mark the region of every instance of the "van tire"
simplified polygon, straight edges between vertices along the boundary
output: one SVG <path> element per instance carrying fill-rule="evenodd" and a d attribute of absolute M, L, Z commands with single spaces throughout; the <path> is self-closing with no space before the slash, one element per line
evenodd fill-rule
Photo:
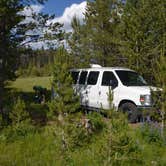
<path fill-rule="evenodd" d="M 120 110 L 124 113 L 127 113 L 128 119 L 129 122 L 132 123 L 136 123 L 138 120 L 138 113 L 136 105 L 134 105 L 134 104 L 130 102 L 127 102 L 125 103 L 120 106 Z"/>

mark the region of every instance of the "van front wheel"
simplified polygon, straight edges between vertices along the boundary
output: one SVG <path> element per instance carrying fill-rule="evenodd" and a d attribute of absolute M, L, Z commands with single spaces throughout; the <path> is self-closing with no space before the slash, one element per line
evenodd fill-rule
<path fill-rule="evenodd" d="M 138 114 L 136 106 L 132 103 L 128 102 L 126 103 L 125 103 L 120 106 L 120 110 L 124 113 L 127 113 L 128 119 L 130 123 L 134 123 L 137 122 L 138 118 Z"/>

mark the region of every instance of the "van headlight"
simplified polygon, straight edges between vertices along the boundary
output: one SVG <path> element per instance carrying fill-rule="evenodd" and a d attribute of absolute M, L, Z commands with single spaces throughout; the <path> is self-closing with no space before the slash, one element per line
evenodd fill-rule
<path fill-rule="evenodd" d="M 140 103 L 145 106 L 150 106 L 152 103 L 151 95 L 140 95 Z"/>

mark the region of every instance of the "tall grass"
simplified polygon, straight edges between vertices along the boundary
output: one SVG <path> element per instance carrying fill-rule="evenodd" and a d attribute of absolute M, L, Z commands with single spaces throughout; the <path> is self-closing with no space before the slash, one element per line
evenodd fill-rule
<path fill-rule="evenodd" d="M 23 130 L 29 131 L 25 134 L 20 136 L 17 132 L 13 138 L 9 139 L 9 133 L 14 131 L 6 129 L 0 133 L 0 165 L 5 166 L 28 166 L 26 165 L 35 166 L 46 166 L 55 165 L 59 166 L 69 165 L 76 166 L 93 165 L 97 166 L 104 165 L 123 165 L 166 165 L 166 146 L 164 142 L 158 134 L 158 139 L 150 142 L 150 138 L 155 136 L 151 134 L 151 129 L 147 126 L 143 126 L 135 128 L 129 126 L 122 121 L 116 121 L 115 119 L 113 123 L 109 119 L 105 123 L 106 126 L 101 130 L 101 126 L 103 123 L 99 125 L 98 116 L 96 120 L 94 118 L 96 115 L 91 118 L 92 119 L 92 123 L 96 124 L 96 123 L 100 126 L 98 132 L 96 132 L 97 129 L 93 130 L 92 133 L 89 133 L 81 127 L 81 128 L 78 127 L 75 121 L 74 122 L 66 120 L 64 125 L 59 124 L 55 122 L 42 128 L 31 127 L 27 125 Z M 115 123 L 117 128 L 112 128 Z M 72 129 L 72 132 L 68 132 Z"/>

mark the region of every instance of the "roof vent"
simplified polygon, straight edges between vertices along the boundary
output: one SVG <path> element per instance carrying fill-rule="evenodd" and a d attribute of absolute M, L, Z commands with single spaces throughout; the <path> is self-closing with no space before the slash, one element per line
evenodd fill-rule
<path fill-rule="evenodd" d="M 90 64 L 91 68 L 101 68 L 103 66 L 96 64 Z"/>

